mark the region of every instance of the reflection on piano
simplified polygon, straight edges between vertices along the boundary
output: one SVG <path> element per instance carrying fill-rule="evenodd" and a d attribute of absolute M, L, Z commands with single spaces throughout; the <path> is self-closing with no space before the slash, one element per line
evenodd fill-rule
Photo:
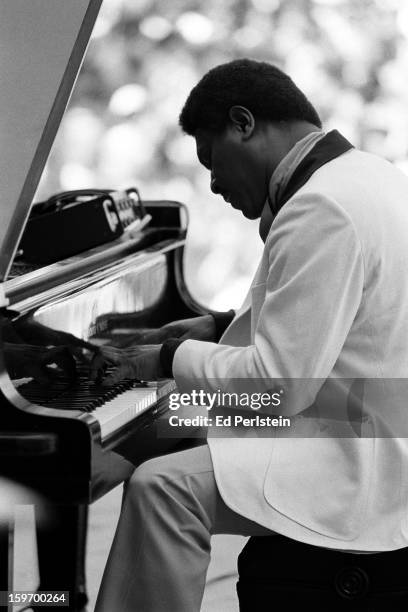
<path fill-rule="evenodd" d="M 15 385 L 22 396 L 33 404 L 39 404 L 58 410 L 77 410 L 83 412 L 91 413 L 92 418 L 89 422 L 90 427 L 96 421 L 99 426 L 101 442 L 106 448 L 113 446 L 113 439 L 117 445 L 120 435 L 127 437 L 129 433 L 129 425 L 137 419 L 137 426 L 139 430 L 144 420 L 140 417 L 147 411 L 148 422 L 159 415 L 160 407 L 167 412 L 166 398 L 176 388 L 173 380 L 145 383 L 145 384 L 126 378 L 116 385 L 102 387 L 90 381 L 88 368 L 83 368 L 74 382 L 67 381 L 65 377 L 60 376 L 48 387 L 41 386 L 31 379 L 15 381 Z"/>
<path fill-rule="evenodd" d="M 185 285 L 182 266 L 187 224 L 185 208 L 179 203 L 162 201 L 144 202 L 146 211 L 152 218 L 150 224 L 137 234 L 108 242 L 66 259 L 43 266 L 25 262 L 23 257 L 15 257 L 29 213 L 32 199 L 83 57 L 101 0 L 77 0 L 73 3 L 57 0 L 28 3 L 24 0 L 15 0 L 1 7 L 0 34 L 4 50 L 4 68 L 7 81 L 0 86 L 0 126 L 5 154 L 0 162 L 0 290 L 1 326 L 5 325 L 12 310 L 50 327 L 94 343 L 121 343 L 123 338 L 142 327 L 157 327 L 176 319 L 194 316 L 205 312 L 190 296 Z M 60 376 L 47 388 L 31 380 L 13 380 L 6 370 L 2 338 L 0 340 L 0 475 L 33 488 L 47 499 L 51 521 L 38 535 L 41 589 L 71 591 L 71 610 L 82 610 L 85 600 L 84 557 L 87 505 L 129 477 L 136 464 L 151 456 L 171 450 L 179 441 L 175 439 L 160 439 L 157 435 L 158 421 L 167 410 L 166 398 L 173 387 L 173 381 L 163 381 L 153 386 L 126 380 L 107 389 L 89 382 L 86 370 L 80 370 L 78 379 L 73 383 Z M 0 526 L 0 590 L 12 589 L 7 570 L 9 532 Z"/>

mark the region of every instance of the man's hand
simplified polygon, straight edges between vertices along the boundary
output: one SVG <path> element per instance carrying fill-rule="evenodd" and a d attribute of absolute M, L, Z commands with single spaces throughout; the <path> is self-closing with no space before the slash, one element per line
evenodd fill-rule
<path fill-rule="evenodd" d="M 31 377 L 35 379 L 39 384 L 46 385 L 51 383 L 57 374 L 56 368 L 49 366 L 54 366 L 63 371 L 68 378 L 74 379 L 76 374 L 76 369 L 75 360 L 69 348 L 64 346 L 52 348 L 21 344 L 16 344 L 4 343 L 6 366 L 10 377 L 14 379 L 20 378 Z"/>
<path fill-rule="evenodd" d="M 158 329 L 147 329 L 141 330 L 136 334 L 132 334 L 131 340 L 128 339 L 126 348 L 118 348 L 107 346 L 100 347 L 99 351 L 92 360 L 90 375 L 91 379 L 106 386 L 114 384 L 125 378 L 130 378 L 138 380 L 155 380 L 165 376 L 160 361 L 160 354 L 161 344 L 170 337 L 183 340 L 192 339 L 207 341 L 214 341 L 216 332 L 214 319 L 210 314 L 202 316 L 171 322 Z M 105 377 L 106 370 L 110 366 L 115 366 L 115 370 Z M 128 346 L 128 342 L 132 342 L 132 346 Z"/>
<path fill-rule="evenodd" d="M 82 362 L 89 363 L 93 355 L 98 352 L 98 347 L 73 335 L 73 334 L 53 329 L 37 322 L 30 318 L 23 317 L 15 322 L 13 325 L 15 332 L 20 336 L 20 341 L 29 345 L 39 345 L 45 347 L 55 346 L 56 347 L 68 347 L 71 354 L 78 360 Z M 10 338 L 12 342 L 17 341 Z"/>
<path fill-rule="evenodd" d="M 171 322 L 157 329 L 145 329 L 136 334 L 132 334 L 132 338 L 128 342 L 145 345 L 150 344 L 160 344 L 170 338 L 178 338 L 183 340 L 190 339 L 209 341 L 215 341 L 215 334 L 216 332 L 214 318 L 210 315 L 200 316 Z"/>
<path fill-rule="evenodd" d="M 164 376 L 160 361 L 160 353 L 161 345 L 156 345 L 151 344 L 123 349 L 108 346 L 101 347 L 98 353 L 91 362 L 90 379 L 105 386 L 113 385 L 126 378 L 145 381 L 156 380 Z M 116 368 L 105 377 L 107 368 L 113 366 Z"/>

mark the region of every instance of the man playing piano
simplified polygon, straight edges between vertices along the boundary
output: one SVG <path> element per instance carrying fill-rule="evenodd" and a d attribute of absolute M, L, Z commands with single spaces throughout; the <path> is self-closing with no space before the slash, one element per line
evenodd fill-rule
<path fill-rule="evenodd" d="M 268 391 L 277 379 L 292 396 L 278 407 L 262 408 L 262 414 L 290 416 L 294 424 L 290 433 L 262 435 L 255 429 L 238 436 L 232 427 L 200 446 L 148 461 L 137 468 L 129 483 L 98 600 L 96 612 L 191 612 L 199 610 L 210 556 L 211 534 L 271 535 L 276 533 L 323 548 L 363 552 L 394 550 L 408 546 L 406 511 L 408 503 L 408 442 L 390 417 L 397 408 L 391 398 L 375 394 L 360 399 L 366 425 L 373 427 L 365 437 L 356 436 L 354 425 L 340 419 L 335 428 L 329 418 L 333 405 L 326 385 L 356 380 L 366 382 L 407 377 L 408 364 L 408 278 L 408 178 L 386 161 L 357 150 L 336 131 L 325 133 L 315 109 L 287 75 L 269 64 L 240 59 L 209 71 L 191 92 L 180 115 L 181 128 L 196 139 L 198 159 L 211 172 L 211 189 L 250 219 L 260 218 L 260 235 L 266 247 L 245 303 L 235 315 L 208 316 L 173 324 L 142 339 L 144 345 L 95 357 L 92 375 L 96 378 L 106 362 L 117 364 L 113 379 L 131 375 L 144 380 L 173 375 L 180 391 L 188 393 L 202 389 L 208 393 L 241 391 L 246 380 L 249 390 Z M 318 401 L 327 420 L 303 418 Z M 236 414 L 237 409 L 223 406 L 226 413 Z M 349 384 L 342 398 L 353 395 Z M 306 381 L 303 393 L 296 381 Z M 373 433 L 388 430 L 387 436 Z"/>
<path fill-rule="evenodd" d="M 32 377 L 40 384 L 45 385 L 52 383 L 57 368 L 63 371 L 69 380 L 76 377 L 76 361 L 88 363 L 92 355 L 99 351 L 97 347 L 71 334 L 53 329 L 39 323 L 28 316 L 17 317 L 15 321 L 9 322 L 2 328 L 2 336 L 4 341 L 6 365 L 10 377 L 14 379 Z"/>

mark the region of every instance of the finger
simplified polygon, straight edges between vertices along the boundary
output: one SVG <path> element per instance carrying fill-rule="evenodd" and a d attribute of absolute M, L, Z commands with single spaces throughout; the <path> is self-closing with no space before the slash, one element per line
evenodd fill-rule
<path fill-rule="evenodd" d="M 110 364 L 118 364 L 123 358 L 125 354 L 124 349 L 109 345 L 105 345 L 100 347 L 98 352 L 94 355 L 97 356 L 99 353 L 103 357 L 106 362 Z"/>
<path fill-rule="evenodd" d="M 161 330 L 159 329 L 142 329 L 137 332 L 132 334 L 129 338 L 127 338 L 125 346 L 132 346 L 136 344 L 151 344 L 157 342 L 157 338 L 160 336 Z"/>
<path fill-rule="evenodd" d="M 145 340 L 144 344 L 148 345 L 155 344 L 161 344 L 167 339 L 174 336 L 176 332 L 170 328 L 163 327 L 159 329 L 157 329 L 155 334 L 150 337 L 150 338 Z"/>
<path fill-rule="evenodd" d="M 90 361 L 91 357 L 86 358 L 85 353 L 85 349 L 78 347 L 76 347 L 71 345 L 67 347 L 67 349 L 74 358 L 81 363 L 87 363 Z"/>
<path fill-rule="evenodd" d="M 90 352 L 87 348 L 77 347 L 71 345 L 67 347 L 70 352 L 77 362 L 83 365 L 89 366 L 93 360 L 99 352 L 99 348 L 94 351 Z"/>
<path fill-rule="evenodd" d="M 125 379 L 137 379 L 137 368 L 132 364 L 128 363 L 124 363 L 118 367 L 111 373 L 103 379 L 102 384 L 104 386 L 111 386 L 116 384 Z"/>
<path fill-rule="evenodd" d="M 183 331 L 179 326 L 174 324 L 170 324 L 161 328 L 159 331 L 162 332 L 158 336 L 156 344 L 161 344 L 166 340 L 172 338 L 178 338 L 182 335 Z"/>
<path fill-rule="evenodd" d="M 124 355 L 128 359 L 136 359 L 140 357 L 144 356 L 148 353 L 150 353 L 156 349 L 160 348 L 160 344 L 149 344 L 145 345 L 141 345 L 130 347 L 123 350 L 122 355 L 122 359 Z"/>
<path fill-rule="evenodd" d="M 46 366 L 54 364 L 66 374 L 70 377 L 74 376 L 76 372 L 75 360 L 68 350 L 64 347 L 58 347 L 51 349 L 47 350 L 41 357 L 39 361 L 40 366 L 43 371 L 46 371 Z"/>
<path fill-rule="evenodd" d="M 47 377 L 50 382 L 50 383 L 60 378 L 61 374 L 61 370 L 59 368 L 46 366 L 42 366 L 41 369 L 42 373 Z"/>
<path fill-rule="evenodd" d="M 93 353 L 99 349 L 99 346 L 95 345 L 88 341 L 82 339 L 72 334 L 68 333 L 58 332 L 60 340 L 58 343 L 59 346 L 64 345 L 74 348 L 78 348 L 87 350 Z"/>
<path fill-rule="evenodd" d="M 83 365 L 88 366 L 91 364 L 92 360 L 96 354 L 97 353 L 91 353 L 85 349 L 85 350 L 80 351 L 79 355 L 76 354 L 75 356 L 79 362 L 79 363 Z"/>
<path fill-rule="evenodd" d="M 105 359 L 99 352 L 92 360 L 90 365 L 90 369 L 89 376 L 92 381 L 97 381 L 102 379 L 104 375 L 107 368 L 107 364 Z"/>
<path fill-rule="evenodd" d="M 92 353 L 97 353 L 99 350 L 99 346 L 93 344 L 87 341 L 81 340 L 80 342 L 80 346 L 85 349 L 91 352 Z"/>
<path fill-rule="evenodd" d="M 70 351 L 67 347 L 57 347 L 47 352 L 41 361 L 42 365 L 48 365 L 53 363 L 59 368 L 70 378 L 74 378 L 76 375 L 76 365 L 75 360 L 72 355 Z"/>
<path fill-rule="evenodd" d="M 127 347 L 135 345 L 146 345 L 159 344 L 163 343 L 166 339 L 174 337 L 179 337 L 180 333 L 179 327 L 173 324 L 169 324 L 157 329 L 147 330 L 142 333 L 133 334 L 131 339 L 125 343 Z"/>
<path fill-rule="evenodd" d="M 33 365 L 29 370 L 29 375 L 38 383 L 42 386 L 49 386 L 52 382 L 53 379 L 50 377 L 47 368 L 42 368 L 38 366 Z"/>

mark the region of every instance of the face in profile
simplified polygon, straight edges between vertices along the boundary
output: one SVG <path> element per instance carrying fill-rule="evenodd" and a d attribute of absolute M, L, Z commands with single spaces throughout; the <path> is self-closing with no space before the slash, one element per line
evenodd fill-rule
<path fill-rule="evenodd" d="M 205 130 L 198 130 L 196 137 L 197 154 L 200 162 L 211 172 L 211 190 L 215 193 L 221 195 L 232 207 L 241 211 L 248 219 L 255 219 L 260 216 L 267 197 L 267 185 L 260 161 L 255 152 L 254 146 L 250 139 L 242 137 L 242 132 L 233 124 L 229 124 L 223 132 L 215 133 Z"/>

